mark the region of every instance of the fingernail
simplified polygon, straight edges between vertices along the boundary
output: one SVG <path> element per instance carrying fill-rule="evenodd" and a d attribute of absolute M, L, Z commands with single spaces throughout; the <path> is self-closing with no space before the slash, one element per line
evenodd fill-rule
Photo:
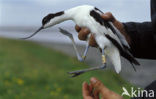
<path fill-rule="evenodd" d="M 90 81 L 92 82 L 90 83 L 96 83 L 97 82 L 96 78 L 92 77 Z"/>
<path fill-rule="evenodd" d="M 104 14 L 101 16 L 108 17 L 108 15 L 106 14 Z"/>

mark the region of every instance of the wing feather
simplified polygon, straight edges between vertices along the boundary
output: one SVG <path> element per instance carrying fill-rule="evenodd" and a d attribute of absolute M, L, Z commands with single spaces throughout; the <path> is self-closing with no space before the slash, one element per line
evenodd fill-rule
<path fill-rule="evenodd" d="M 100 22 L 100 21 L 103 22 L 103 25 L 105 25 L 106 26 L 106 28 L 110 28 L 114 34 L 118 37 L 122 45 L 126 48 L 128 49 L 130 49 L 130 47 L 124 36 L 123 35 L 120 31 L 113 25 L 113 23 L 109 21 L 104 20 L 103 18 L 98 18 Z M 95 7 L 95 10 L 96 12 L 101 15 L 101 14 L 105 14 L 102 11 Z M 100 17 L 97 14 L 96 16 Z M 101 16 L 100 16 L 101 17 Z"/>
<path fill-rule="evenodd" d="M 115 70 L 118 74 L 121 70 L 121 63 L 120 54 L 119 50 L 115 47 L 113 45 L 113 48 L 109 49 L 110 53 L 107 54 L 109 54 L 108 57 L 113 65 L 115 69 Z"/>

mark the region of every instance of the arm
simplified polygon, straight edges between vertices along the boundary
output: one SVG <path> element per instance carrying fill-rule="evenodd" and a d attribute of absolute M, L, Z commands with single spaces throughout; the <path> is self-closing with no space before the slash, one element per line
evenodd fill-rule
<path fill-rule="evenodd" d="M 134 22 L 122 23 L 115 19 L 113 15 L 110 13 L 105 13 L 105 14 L 101 16 L 101 17 L 105 19 L 105 20 L 112 21 L 112 22 L 119 30 L 125 37 L 131 48 L 131 52 L 135 57 L 140 58 L 152 59 L 156 59 L 156 33 L 152 30 L 155 28 L 151 27 L 154 25 L 151 22 L 137 23 Z M 79 39 L 84 41 L 89 33 L 89 29 L 88 31 L 86 28 L 81 28 L 77 26 L 76 27 L 77 32 L 79 32 Z M 91 46 L 97 46 L 97 45 L 95 41 L 93 35 L 90 39 L 91 42 L 90 43 Z"/>
<path fill-rule="evenodd" d="M 154 30 L 156 34 L 156 0 L 151 0 L 151 16 L 152 24 L 153 32 Z"/>
<path fill-rule="evenodd" d="M 155 53 L 156 49 L 156 0 L 151 0 L 151 22 L 147 22 L 139 23 L 133 22 L 123 23 L 127 34 L 128 34 L 131 39 L 131 44 L 130 42 L 131 50 L 132 54 L 136 57 L 140 58 L 155 59 L 156 59 L 156 51 Z"/>
<path fill-rule="evenodd" d="M 156 43 L 155 32 L 153 31 L 152 24 L 151 22 L 136 23 L 134 22 L 130 22 L 126 23 L 123 23 L 125 30 L 128 35 L 131 39 L 131 43 L 129 43 L 131 47 L 131 51 L 134 56 L 140 58 L 156 59 L 156 52 L 155 54 L 156 48 Z"/>

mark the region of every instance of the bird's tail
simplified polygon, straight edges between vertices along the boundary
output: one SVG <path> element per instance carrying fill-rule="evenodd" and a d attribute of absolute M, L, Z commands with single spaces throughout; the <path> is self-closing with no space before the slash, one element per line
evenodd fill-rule
<path fill-rule="evenodd" d="M 131 63 L 139 66 L 140 64 L 134 57 L 131 59 Z"/>
<path fill-rule="evenodd" d="M 140 64 L 133 56 L 130 52 L 128 52 L 128 51 L 124 53 L 125 58 L 130 62 L 134 70 L 135 72 L 136 70 L 136 69 L 134 65 L 135 65 L 139 66 Z"/>

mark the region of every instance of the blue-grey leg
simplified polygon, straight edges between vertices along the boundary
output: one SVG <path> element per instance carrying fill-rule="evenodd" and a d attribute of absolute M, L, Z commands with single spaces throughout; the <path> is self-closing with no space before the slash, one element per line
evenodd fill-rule
<path fill-rule="evenodd" d="M 107 68 L 106 67 L 106 61 L 104 49 L 102 51 L 102 66 L 89 68 L 87 69 L 81 70 L 70 72 L 67 73 L 72 74 L 72 78 L 73 77 L 79 76 L 79 75 L 89 71 L 98 70 Z"/>
<path fill-rule="evenodd" d="M 106 67 L 106 62 L 105 51 L 106 50 L 102 49 L 102 58 L 101 56 L 102 60 L 102 64 L 103 64 L 101 67 L 101 69 L 105 69 Z"/>
<path fill-rule="evenodd" d="M 72 44 L 74 48 L 77 58 L 81 63 L 83 61 L 83 59 L 80 55 L 77 49 L 76 44 L 75 42 L 72 34 L 66 30 L 61 28 L 59 28 L 59 29 L 62 34 L 68 36 L 66 37 L 70 37 L 69 38 L 72 42 Z"/>
<path fill-rule="evenodd" d="M 84 61 L 85 59 L 86 58 L 89 47 L 90 47 L 88 42 L 87 42 L 85 50 L 83 56 L 82 57 Z"/>

